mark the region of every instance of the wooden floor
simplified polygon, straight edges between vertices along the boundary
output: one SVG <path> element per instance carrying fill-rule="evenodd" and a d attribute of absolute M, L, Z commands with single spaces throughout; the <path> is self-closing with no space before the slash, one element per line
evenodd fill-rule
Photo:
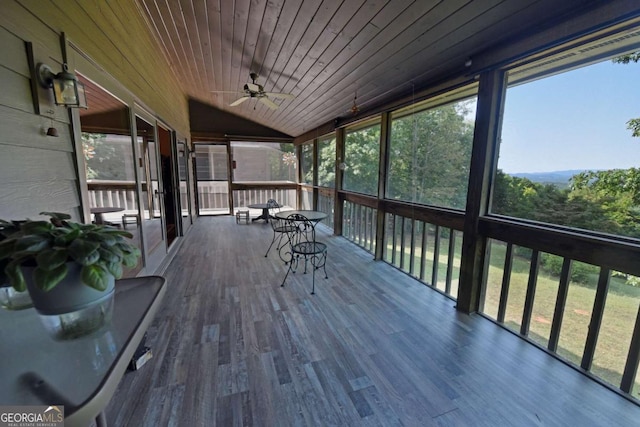
<path fill-rule="evenodd" d="M 114 426 L 431 426 L 631 426 L 640 424 L 640 408 L 479 315 L 463 315 L 454 310 L 454 302 L 384 263 L 372 261 L 372 256 L 340 237 L 324 235 L 329 244 L 328 281 L 320 273 L 316 277 L 316 295 L 310 295 L 311 275 L 291 274 L 284 288 L 279 287 L 286 268 L 275 253 L 263 257 L 273 232 L 263 224 L 237 225 L 234 217 L 207 217 L 198 219 L 166 274 L 169 288 L 163 305 L 147 336 L 155 357 L 138 371 L 126 374 L 107 410 L 107 420 Z"/>

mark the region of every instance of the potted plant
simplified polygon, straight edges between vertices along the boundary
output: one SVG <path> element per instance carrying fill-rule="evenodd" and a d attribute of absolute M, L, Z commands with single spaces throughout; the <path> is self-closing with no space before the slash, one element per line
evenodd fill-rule
<path fill-rule="evenodd" d="M 8 259 L 0 260 L 0 306 L 5 309 L 10 310 L 20 310 L 32 307 L 33 304 L 27 290 L 17 291 L 10 285 L 7 277 L 4 272 L 4 270 L 9 261 Z M 12 223 L 0 224 L 0 242 L 5 241 L 6 236 L 14 232 L 17 227 Z"/>
<path fill-rule="evenodd" d="M 17 291 L 28 289 L 35 308 L 42 317 L 45 325 L 55 333 L 58 338 L 71 338 L 97 329 L 110 319 L 115 279 L 122 277 L 123 267 L 132 267 L 137 264 L 140 253 L 139 249 L 128 240 L 133 236 L 128 232 L 104 225 L 75 223 L 70 221 L 70 215 L 42 211 L 41 215 L 50 216 L 50 221 L 36 220 L 10 221 L 0 220 L 0 265 L 4 265 L 4 273 L 10 285 Z"/>

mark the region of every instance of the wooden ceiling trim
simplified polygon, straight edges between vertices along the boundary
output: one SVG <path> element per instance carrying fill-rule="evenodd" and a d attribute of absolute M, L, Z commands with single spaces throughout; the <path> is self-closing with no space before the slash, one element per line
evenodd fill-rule
<path fill-rule="evenodd" d="M 295 84 L 288 89 L 290 81 L 294 81 L 293 76 L 297 74 L 300 66 L 303 60 L 308 57 L 314 58 L 314 46 L 319 42 L 320 38 L 330 25 L 332 20 L 336 19 L 338 11 L 345 2 L 324 2 L 316 11 L 299 42 L 287 60 L 285 66 L 275 80 L 274 89 L 281 92 L 288 93 L 294 89 Z M 348 2 L 351 3 L 360 4 L 355 2 Z"/>
<path fill-rule="evenodd" d="M 209 43 L 209 48 L 211 53 L 212 61 L 211 68 L 215 85 L 212 89 L 209 85 L 208 90 L 214 90 L 220 88 L 224 88 L 222 77 L 222 64 L 220 60 L 222 53 L 222 40 L 220 36 L 221 32 L 221 11 L 216 2 L 207 2 L 207 8 L 206 10 L 207 16 Z M 195 95 L 194 91 L 191 91 L 191 94 Z"/>
<path fill-rule="evenodd" d="M 250 2 L 247 21 L 242 48 L 239 53 L 240 60 L 237 66 L 235 83 L 229 88 L 232 90 L 240 90 L 248 78 L 248 74 L 245 76 L 242 75 L 246 69 L 252 70 L 256 50 L 258 45 L 257 41 L 260 35 L 260 30 L 267 8 L 267 0 Z"/>
<path fill-rule="evenodd" d="M 222 69 L 222 79 L 224 87 L 230 87 L 231 83 L 231 63 L 233 44 L 233 35 L 234 17 L 233 2 L 220 1 L 220 7 L 221 37 L 223 42 L 221 55 Z"/>
<path fill-rule="evenodd" d="M 338 13 L 343 3 L 334 2 L 334 8 L 326 7 L 319 9 L 320 15 L 317 10 L 315 15 L 312 20 L 312 25 L 309 25 L 292 54 L 285 55 L 286 61 L 280 77 L 284 77 L 286 80 L 281 86 L 276 83 L 277 90 L 286 93 L 291 93 L 297 96 L 300 95 L 300 86 L 301 80 L 291 78 L 295 75 L 303 75 L 302 79 L 303 81 L 308 71 L 311 66 L 318 63 L 320 57 L 330 45 L 343 31 L 348 21 L 344 19 L 341 27 L 334 26 L 329 32 L 326 28 L 331 28 L 331 21 Z M 271 122 L 277 121 L 278 112 L 283 110 L 268 110 L 264 112 L 265 119 Z M 307 63 L 307 67 L 302 69 L 299 67 L 305 58 L 311 59 Z M 352 8 L 356 5 L 362 6 L 362 3 L 358 3 L 350 2 Z M 321 38 L 322 34 L 326 34 L 326 41 Z M 352 13 L 360 8 L 353 8 L 351 12 Z M 345 36 L 345 46 L 347 43 L 347 36 Z M 287 105 L 293 101 L 287 100 Z M 303 98 L 299 102 L 304 102 Z M 319 42 L 320 46 L 316 46 Z"/>
<path fill-rule="evenodd" d="M 240 87 L 239 82 L 241 78 L 242 63 L 244 54 L 244 50 L 247 41 L 246 36 L 249 20 L 251 16 L 251 4 L 250 0 L 236 0 L 234 4 L 234 16 L 233 37 L 231 57 L 230 63 L 231 67 L 230 80 L 229 88 Z"/>
<path fill-rule="evenodd" d="M 164 39 L 161 35 L 155 21 L 151 17 L 146 5 L 141 1 L 135 3 L 140 15 L 143 19 L 147 28 L 149 31 L 153 39 L 158 44 L 158 49 L 164 57 L 167 63 L 174 72 L 176 80 L 180 80 L 177 71 L 173 65 L 174 61 L 170 54 L 170 50 Z"/>
<path fill-rule="evenodd" d="M 270 85 L 271 91 L 277 91 L 276 83 L 286 68 L 292 57 L 295 51 L 301 43 L 305 34 L 314 21 L 320 19 L 316 16 L 322 4 L 322 0 L 304 1 L 298 12 L 295 20 L 289 31 L 285 40 L 280 49 L 272 67 L 265 73 L 266 83 L 274 83 Z M 310 21 L 305 22 L 305 19 L 297 18 L 311 16 Z"/>
<path fill-rule="evenodd" d="M 434 75 L 433 68 L 423 59 L 427 56 L 422 53 L 430 47 L 437 46 L 438 50 L 448 52 L 451 40 L 449 36 L 453 28 L 459 28 L 449 24 L 449 20 L 455 20 L 456 24 L 465 22 L 460 27 L 464 26 L 471 22 L 478 21 L 477 16 L 481 15 L 495 6 L 486 5 L 487 9 L 478 9 L 475 4 L 471 13 L 469 4 L 465 4 L 458 8 L 458 4 L 447 2 L 436 15 L 435 8 L 414 24 L 428 29 L 421 36 L 412 39 L 409 35 L 410 29 L 402 33 L 393 42 L 399 43 L 393 46 L 391 42 L 384 48 L 390 47 L 389 55 L 370 56 L 360 67 L 367 67 L 371 69 L 371 79 L 360 93 L 367 99 L 373 99 L 373 93 L 381 93 L 386 95 L 402 90 L 401 86 L 412 83 L 420 83 L 421 74 L 415 75 L 415 70 L 427 65 L 428 70 L 423 75 Z M 322 103 L 306 110 L 307 117 L 319 114 L 330 106 L 342 102 L 346 102 L 343 92 L 349 86 L 351 75 L 359 69 L 355 67 L 349 77 L 343 79 L 329 91 L 323 91 L 324 97 Z M 464 64 L 462 63 L 457 67 L 453 63 L 453 68 L 458 68 L 459 72 L 464 71 Z M 366 64 L 376 59 L 381 62 L 373 64 Z M 406 66 L 408 61 L 413 61 L 416 65 Z M 509 10 L 503 12 L 508 15 Z M 452 57 L 452 53 L 447 54 Z"/>
<path fill-rule="evenodd" d="M 180 63 L 175 44 L 173 38 L 169 36 L 169 29 L 163 18 L 159 9 L 154 1 L 152 1 L 150 6 L 146 0 L 142 0 L 142 6 L 150 16 L 150 20 L 153 24 L 162 45 L 166 51 L 169 57 L 169 65 L 174 71 L 180 82 L 184 82 L 188 79 L 184 74 L 179 65 Z"/>
<path fill-rule="evenodd" d="M 202 82 L 200 81 L 197 70 L 193 61 L 195 57 L 191 47 L 191 43 L 181 18 L 182 14 L 176 1 L 168 0 L 161 0 L 164 4 L 160 11 L 161 18 L 164 23 L 167 30 L 167 34 L 174 40 L 176 53 L 176 62 L 175 66 L 179 68 L 182 72 L 188 76 L 189 84 L 195 87 L 201 87 Z"/>
<path fill-rule="evenodd" d="M 409 23 L 413 23 L 431 10 L 435 1 L 412 3 L 408 8 L 401 10 L 391 3 L 387 3 L 379 10 L 368 9 L 369 15 L 357 15 L 361 20 L 358 25 L 360 29 L 348 43 L 332 58 L 324 61 L 326 65 L 315 75 L 311 74 L 308 84 L 302 90 L 314 99 L 313 105 L 306 100 L 305 111 L 311 104 L 314 108 L 314 115 L 333 86 L 340 85 L 339 92 L 347 91 L 353 93 L 358 82 L 358 78 L 346 80 L 348 74 L 352 74 L 352 69 L 361 71 L 364 63 L 394 40 L 407 29 Z M 271 117 L 275 122 L 286 124 L 296 117 L 286 118 L 297 110 L 293 108 L 288 111 L 278 113 L 276 117 Z M 389 24 L 382 28 L 377 27 L 370 23 L 371 18 L 380 14 L 384 15 L 388 20 Z M 370 74 L 375 70 L 369 68 L 362 73 L 369 79 Z M 304 120 L 311 114 L 304 115 L 298 118 Z M 356 68 L 352 68 L 356 63 L 361 64 Z M 292 107 L 298 107 L 295 103 Z"/>
<path fill-rule="evenodd" d="M 291 93 L 299 95 L 300 91 L 300 84 L 304 79 L 306 75 L 313 66 L 319 62 L 322 55 L 342 32 L 352 17 L 362 6 L 365 0 L 358 1 L 350 0 L 340 4 L 334 15 L 330 17 L 327 23 L 318 36 L 310 46 L 307 52 L 301 51 L 302 58 L 294 70 L 289 69 L 285 69 L 285 74 L 287 81 L 282 87 L 283 93 Z M 299 79 L 294 76 L 301 76 Z"/>
<path fill-rule="evenodd" d="M 195 31 L 196 43 L 198 47 L 199 55 L 204 75 L 204 87 L 200 90 L 212 91 L 216 86 L 216 78 L 213 66 L 213 57 L 211 47 L 211 36 L 209 30 L 208 12 L 205 2 L 201 1 L 196 2 L 190 1 L 190 8 L 188 9 L 187 22 L 191 22 L 190 31 Z"/>
<path fill-rule="evenodd" d="M 465 4 L 467 0 L 459 0 L 440 3 L 433 7 L 431 3 L 422 4 L 422 9 L 407 9 L 407 16 L 400 15 L 394 22 L 409 22 L 405 19 L 414 19 L 411 24 L 404 27 L 397 25 L 391 35 L 383 37 L 383 32 L 373 39 L 368 47 L 361 50 L 344 64 L 348 73 L 336 76 L 340 81 L 331 87 L 325 82 L 318 89 L 323 95 L 312 109 L 307 109 L 306 116 L 317 114 L 319 110 L 326 110 L 327 106 L 336 101 L 336 96 L 344 98 L 342 92 L 346 91 L 356 83 L 358 75 L 368 74 L 367 82 L 361 85 L 360 96 L 366 98 L 367 86 L 371 92 L 379 89 L 382 93 L 398 85 L 398 82 L 390 83 L 398 72 L 402 69 L 397 62 L 390 67 L 384 68 L 384 64 L 389 62 L 386 58 L 398 56 L 398 52 L 403 52 L 411 46 L 416 44 L 412 27 L 427 29 L 423 34 L 432 32 L 445 18 L 455 13 Z M 380 82 L 379 87 L 376 82 Z"/>
<path fill-rule="evenodd" d="M 185 56 L 192 59 L 180 64 L 181 68 L 185 67 L 189 68 L 197 83 L 198 87 L 203 88 L 207 85 L 206 75 L 203 57 L 201 50 L 202 45 L 199 39 L 199 35 L 198 28 L 195 24 L 196 18 L 193 12 L 192 1 L 180 2 L 172 0 L 165 0 L 170 7 L 171 14 L 174 18 L 175 27 L 180 39 L 184 41 L 183 47 Z M 188 24 L 185 16 L 186 13 L 188 17 Z"/>
<path fill-rule="evenodd" d="M 284 3 L 286 7 L 279 8 L 279 14 L 276 19 L 275 29 L 271 33 L 261 32 L 261 36 L 266 36 L 270 38 L 263 59 L 256 62 L 257 70 L 248 70 L 257 73 L 259 77 L 259 83 L 264 85 L 274 65 L 291 30 L 294 25 L 295 20 L 302 5 L 302 0 L 296 0 Z M 240 105 L 237 109 L 239 112 L 249 116 L 252 110 L 260 110 L 265 107 L 256 100 L 251 100 Z M 249 80 L 248 73 L 243 79 Z M 263 124 L 268 123 L 264 120 L 259 120 Z M 271 91 L 268 85 L 265 91 Z M 261 113 L 255 116 L 262 117 Z"/>

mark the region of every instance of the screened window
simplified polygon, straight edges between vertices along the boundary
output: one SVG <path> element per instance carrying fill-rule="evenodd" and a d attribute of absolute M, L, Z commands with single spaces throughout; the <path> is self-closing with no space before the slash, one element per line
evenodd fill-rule
<path fill-rule="evenodd" d="M 123 135 L 96 133 L 90 133 L 82 132 L 82 139 L 83 149 L 86 165 L 86 175 L 88 180 L 131 181 L 135 181 L 132 146 L 130 135 Z"/>
<path fill-rule="evenodd" d="M 640 170 L 638 164 L 640 149 L 640 87 L 637 83 L 640 70 L 637 53 L 627 56 L 619 56 L 569 71 L 539 79 L 526 78 L 527 70 L 515 70 L 509 73 L 509 84 L 506 94 L 502 131 L 491 212 L 498 214 L 590 230 L 640 238 Z"/>
<path fill-rule="evenodd" d="M 293 143 L 236 142 L 231 142 L 232 155 L 235 163 L 234 176 L 234 182 L 296 182 L 295 154 Z"/>
<path fill-rule="evenodd" d="M 380 122 L 363 128 L 347 130 L 345 137 L 345 151 L 343 187 L 346 190 L 372 195 L 377 195 L 378 187 L 379 153 L 380 131 Z"/>
<path fill-rule="evenodd" d="M 199 181 L 226 181 L 228 176 L 227 157 L 227 149 L 225 145 L 204 145 L 200 144 L 195 146 L 196 164 L 196 176 Z"/>
<path fill-rule="evenodd" d="M 329 136 L 318 140 L 318 185 L 320 186 L 334 188 L 335 186 L 335 173 L 336 151 L 336 141 L 335 136 Z"/>
<path fill-rule="evenodd" d="M 313 142 L 307 142 L 301 146 L 301 153 L 302 183 L 313 185 L 313 165 L 314 167 L 313 158 Z"/>
<path fill-rule="evenodd" d="M 390 138 L 390 156 L 386 198 L 459 209 L 465 209 L 473 135 L 476 101 L 474 97 L 426 109 L 416 106 L 393 113 Z"/>

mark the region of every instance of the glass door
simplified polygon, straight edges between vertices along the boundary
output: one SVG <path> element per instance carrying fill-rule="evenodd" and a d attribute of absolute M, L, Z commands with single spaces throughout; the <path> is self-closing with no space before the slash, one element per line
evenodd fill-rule
<path fill-rule="evenodd" d="M 138 162 L 142 199 L 141 222 L 144 246 L 144 252 L 147 272 L 155 271 L 166 254 L 167 248 L 162 222 L 161 209 L 161 202 L 159 195 L 162 191 L 158 177 L 157 150 L 155 126 L 136 115 L 136 131 L 139 157 Z"/>
<path fill-rule="evenodd" d="M 199 215 L 219 215 L 230 214 L 229 189 L 229 163 L 228 144 L 224 143 L 219 144 L 211 143 L 197 143 L 195 146 L 195 166 L 197 185 L 197 203 Z"/>
<path fill-rule="evenodd" d="M 132 136 L 130 110 L 126 105 L 97 84 L 78 73 L 78 77 L 92 96 L 95 105 L 99 104 L 100 108 L 79 109 L 81 134 L 83 169 L 86 186 L 82 185 L 82 191 L 86 193 L 93 222 L 103 223 L 124 229 L 132 234 L 132 242 L 142 251 L 143 247 L 139 219 L 140 214 L 136 189 L 136 166 Z M 135 267 L 123 269 L 123 277 L 135 277 L 144 267 L 141 259 Z"/>
<path fill-rule="evenodd" d="M 159 124 L 157 130 L 158 134 L 161 178 L 159 187 L 157 193 L 161 198 L 162 205 L 164 209 L 164 232 L 167 239 L 167 245 L 170 246 L 175 240 L 178 235 L 181 217 L 178 213 L 179 206 L 178 197 L 177 165 L 175 151 L 175 145 L 170 131 Z"/>

